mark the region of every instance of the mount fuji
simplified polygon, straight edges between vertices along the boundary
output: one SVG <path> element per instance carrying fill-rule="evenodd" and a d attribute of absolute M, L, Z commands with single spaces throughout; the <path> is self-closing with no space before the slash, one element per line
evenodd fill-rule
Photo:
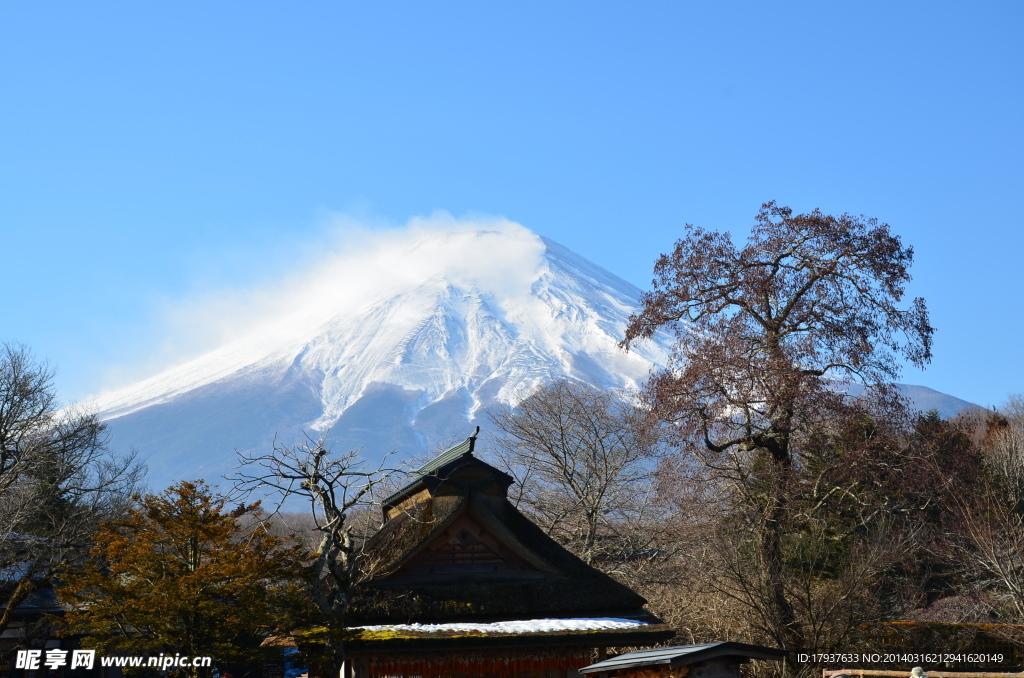
<path fill-rule="evenodd" d="M 466 222 L 434 219 L 328 259 L 267 308 L 267 317 L 243 335 L 210 352 L 130 386 L 98 396 L 94 402 L 117 448 L 135 447 L 150 467 L 149 479 L 155 489 L 184 478 L 203 478 L 214 483 L 235 464 L 235 451 L 269 451 L 275 439 L 285 445 L 323 432 L 334 450 L 360 449 L 372 460 L 394 450 L 400 460 L 418 456 L 465 436 L 475 423 L 484 423 L 486 409 L 499 403 L 514 405 L 541 384 L 565 376 L 606 389 L 637 388 L 666 360 L 672 339 L 666 336 L 638 344 L 628 354 L 618 348 L 628 316 L 638 308 L 639 289 L 557 243 L 506 220 Z M 927 410 L 935 406 L 948 416 L 970 404 L 923 387 L 905 386 L 904 393 Z"/>
<path fill-rule="evenodd" d="M 414 226 L 400 235 L 361 248 L 358 253 L 332 258 L 293 291 L 285 316 L 268 321 L 222 347 L 128 387 L 98 396 L 95 403 L 118 448 L 136 447 L 150 466 L 150 481 L 158 488 L 176 479 L 204 477 L 211 483 L 233 466 L 235 450 L 269 450 L 275 438 L 285 444 L 325 431 L 333 449 L 361 449 L 371 459 L 395 450 L 399 459 L 415 457 L 466 435 L 491 405 L 517 402 L 542 383 L 561 376 L 578 379 L 602 388 L 637 388 L 652 370 L 666 361 L 668 339 L 647 342 L 627 354 L 617 347 L 628 317 L 637 307 L 639 289 L 560 245 L 508 221 Z"/>

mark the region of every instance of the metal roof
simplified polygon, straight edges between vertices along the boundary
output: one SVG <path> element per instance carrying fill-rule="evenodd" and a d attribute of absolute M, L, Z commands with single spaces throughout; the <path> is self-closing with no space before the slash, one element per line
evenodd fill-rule
<path fill-rule="evenodd" d="M 628 653 L 578 669 L 581 674 L 615 671 L 630 668 L 662 666 L 669 666 L 676 668 L 716 657 L 733 656 L 743 659 L 760 659 L 781 660 L 786 656 L 786 652 L 778 649 L 732 642 L 716 642 L 694 645 L 656 648 Z"/>
<path fill-rule="evenodd" d="M 464 456 L 471 454 L 474 450 L 476 438 L 481 428 L 477 426 L 473 434 L 463 441 L 449 448 L 417 470 L 413 472 L 413 479 L 403 487 L 386 498 L 383 502 L 383 506 L 387 507 L 401 498 L 417 485 L 423 478 L 432 474 L 444 466 Z"/>

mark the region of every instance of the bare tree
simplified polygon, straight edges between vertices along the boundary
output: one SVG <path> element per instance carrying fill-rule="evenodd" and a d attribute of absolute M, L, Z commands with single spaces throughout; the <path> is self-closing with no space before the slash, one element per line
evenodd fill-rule
<path fill-rule="evenodd" d="M 965 519 L 963 523 L 964 557 L 975 566 L 975 583 L 997 599 L 1008 618 L 1019 624 L 1024 618 L 1024 518 L 997 488 L 990 488 L 982 495 L 963 502 L 962 509 Z"/>
<path fill-rule="evenodd" d="M 337 676 L 344 664 L 345 654 L 340 632 L 344 629 L 351 589 L 359 580 L 359 550 L 369 535 L 371 512 L 362 510 L 389 476 L 384 462 L 373 468 L 355 450 L 333 457 L 322 436 L 291 447 L 275 443 L 272 452 L 264 454 L 239 453 L 241 465 L 232 478 L 240 492 L 277 495 L 277 504 L 271 515 L 278 514 L 289 500 L 298 499 L 307 502 L 319 541 L 312 563 L 313 575 L 311 595 L 326 624 L 325 656 Z M 362 518 L 356 525 L 352 520 L 354 514 Z"/>
<path fill-rule="evenodd" d="M 240 525 L 249 530 L 258 529 L 278 538 L 289 538 L 296 539 L 302 545 L 305 552 L 312 553 L 316 552 L 321 539 L 321 533 L 317 528 L 317 520 L 309 512 L 280 510 L 272 518 L 269 513 L 260 506 L 253 510 L 243 502 L 236 507 L 235 512 L 241 514 L 237 519 Z"/>
<path fill-rule="evenodd" d="M 625 349 L 665 327 L 675 329 L 677 341 L 668 369 L 652 377 L 648 390 L 653 411 L 670 423 L 681 447 L 740 489 L 756 520 L 753 527 L 763 575 L 759 591 L 769 637 L 784 648 L 805 647 L 803 629 L 786 583 L 783 545 L 789 497 L 795 488 L 800 442 L 815 430 L 825 430 L 846 404 L 840 385 L 844 381 L 864 382 L 875 399 L 899 410 L 893 381 L 899 372 L 899 355 L 922 367 L 930 360 L 932 329 L 923 299 L 915 299 L 906 310 L 900 307 L 914 252 L 875 219 L 824 215 L 818 211 L 795 216 L 789 208 L 763 204 L 746 245 L 737 249 L 729 235 L 687 226 L 685 237 L 655 263 L 654 289 L 642 296 L 643 310 L 630 319 L 623 345 Z"/>
<path fill-rule="evenodd" d="M 1024 621 L 1024 396 L 1014 395 L 996 411 L 987 413 L 986 417 L 975 416 L 973 423 L 980 434 L 976 436 L 982 452 L 987 473 L 986 482 L 978 491 L 959 498 L 958 505 L 963 520 L 961 531 L 961 558 L 971 566 L 970 571 L 974 584 L 994 601 L 998 610 L 1004 617 L 1017 623 Z"/>
<path fill-rule="evenodd" d="M 1024 501 L 1024 395 L 1013 395 L 995 412 L 989 414 L 986 422 L 980 426 L 984 431 L 984 435 L 980 443 L 984 451 L 986 467 L 1003 492 L 1007 494 L 1006 499 L 1015 504 Z"/>
<path fill-rule="evenodd" d="M 101 521 L 114 516 L 128 504 L 145 470 L 132 453 L 121 457 L 109 449 L 105 425 L 93 414 L 72 406 L 59 410 L 50 366 L 35 360 L 27 347 L 4 343 L 0 347 L 0 574 L 0 601 L 5 605 L 0 618 L 0 633 L 6 629 L 16 608 L 36 587 L 49 583 L 61 567 L 82 557 L 89 546 L 92 533 Z"/>
<path fill-rule="evenodd" d="M 501 432 L 495 443 L 506 466 L 518 482 L 519 496 L 514 498 L 553 536 L 571 548 L 587 563 L 618 553 L 643 550 L 651 535 L 635 528 L 651 507 L 653 454 L 657 446 L 657 434 L 645 412 L 616 393 L 601 391 L 580 382 L 561 380 L 542 387 L 514 408 L 503 407 L 492 412 L 489 417 Z M 635 538 L 643 533 L 642 544 Z"/>

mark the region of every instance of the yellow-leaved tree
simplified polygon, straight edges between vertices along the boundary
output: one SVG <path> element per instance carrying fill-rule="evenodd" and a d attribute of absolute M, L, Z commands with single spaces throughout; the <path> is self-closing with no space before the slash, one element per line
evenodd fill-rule
<path fill-rule="evenodd" d="M 94 537 L 95 543 L 86 567 L 65 573 L 59 595 L 69 609 L 64 620 L 69 632 L 86 634 L 84 645 L 97 649 L 101 655 L 172 655 L 212 657 L 212 667 L 191 666 L 179 670 L 197 678 L 210 675 L 214 667 L 249 662 L 261 657 L 260 645 L 269 633 L 287 628 L 302 602 L 303 554 L 300 544 L 270 535 L 258 521 L 239 521 L 244 514 L 258 512 L 258 504 L 225 512 L 226 501 L 201 480 L 176 484 L 159 495 L 144 495 L 123 519 L 104 523 Z"/>

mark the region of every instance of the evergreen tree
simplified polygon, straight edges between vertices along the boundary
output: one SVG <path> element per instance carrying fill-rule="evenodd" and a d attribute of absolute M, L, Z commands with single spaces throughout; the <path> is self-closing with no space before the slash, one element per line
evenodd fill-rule
<path fill-rule="evenodd" d="M 79 572 L 67 572 L 59 595 L 70 606 L 65 621 L 70 631 L 88 634 L 85 644 L 108 654 L 211 656 L 215 665 L 246 662 L 260 657 L 260 643 L 270 633 L 286 624 L 298 605 L 303 556 L 300 545 L 270 535 L 257 522 L 254 529 L 243 529 L 238 511 L 224 511 L 226 501 L 202 481 L 178 483 L 158 496 L 143 496 L 124 519 L 103 524 L 97 534 L 89 563 Z M 212 667 L 189 667 L 184 673 L 195 677 L 211 675 Z M 244 508 L 247 514 L 258 511 L 257 503 Z"/>

